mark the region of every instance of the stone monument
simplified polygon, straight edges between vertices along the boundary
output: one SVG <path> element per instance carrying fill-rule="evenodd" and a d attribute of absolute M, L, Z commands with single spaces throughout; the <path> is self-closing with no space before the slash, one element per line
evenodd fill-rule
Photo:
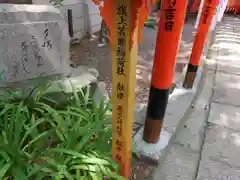
<path fill-rule="evenodd" d="M 40 76 L 50 77 L 57 76 L 65 76 L 70 73 L 69 48 L 69 42 L 68 27 L 60 11 L 52 6 L 44 5 L 27 5 L 5 4 L 0 4 L 0 73 L 1 77 L 0 84 L 1 87 L 9 86 L 11 84 L 37 78 Z"/>

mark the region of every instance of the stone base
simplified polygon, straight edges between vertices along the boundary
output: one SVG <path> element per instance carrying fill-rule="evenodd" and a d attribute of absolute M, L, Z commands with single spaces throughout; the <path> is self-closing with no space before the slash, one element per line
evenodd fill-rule
<path fill-rule="evenodd" d="M 46 93 L 52 94 L 67 93 L 72 93 L 73 91 L 73 86 L 77 90 L 89 85 L 96 84 L 98 79 L 99 74 L 97 70 L 95 69 L 82 66 L 81 66 L 77 68 L 72 68 L 72 72 L 69 78 L 67 78 L 61 79 L 61 77 L 53 76 L 42 77 L 41 79 L 35 79 L 26 81 L 22 81 L 18 83 L 13 83 L 8 85 L 10 86 L 0 88 L 0 94 L 2 94 L 6 93 L 6 89 L 18 89 L 22 90 L 23 94 L 21 95 L 26 96 L 24 95 L 28 96 L 30 92 L 32 92 L 34 88 L 35 88 L 42 85 L 50 84 L 50 88 L 46 89 Z"/>
<path fill-rule="evenodd" d="M 141 155 L 149 157 L 153 159 L 154 160 L 159 161 L 160 157 L 163 152 L 164 148 L 167 146 L 171 136 L 171 134 L 166 131 L 163 128 L 160 136 L 160 140 L 155 144 L 150 144 L 146 143 L 143 139 L 143 129 L 142 127 L 136 135 L 135 134 L 134 141 L 135 141 L 137 150 Z"/>

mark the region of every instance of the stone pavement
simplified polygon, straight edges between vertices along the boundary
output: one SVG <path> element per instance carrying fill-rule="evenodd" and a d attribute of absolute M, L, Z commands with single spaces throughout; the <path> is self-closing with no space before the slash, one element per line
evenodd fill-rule
<path fill-rule="evenodd" d="M 240 40 L 239 42 L 240 34 L 240 18 L 235 17 L 226 17 L 223 22 L 219 27 L 217 31 L 215 45 L 218 50 L 216 59 L 217 63 L 214 93 L 212 98 L 211 107 L 208 119 L 208 126 L 205 135 L 206 137 L 201 154 L 201 158 L 197 180 L 213 179 L 240 180 L 240 156 L 239 158 L 240 150 L 240 108 L 240 67 L 239 69 L 240 61 Z"/>
<path fill-rule="evenodd" d="M 175 135 L 164 154 L 164 157 L 160 159 L 160 164 L 155 173 L 154 180 L 240 180 L 240 94 L 240 18 L 236 17 L 230 17 L 226 16 L 221 24 L 218 26 L 214 43 L 208 55 L 204 68 L 204 70 L 194 103 L 192 105 L 193 108 L 188 112 L 186 117 L 177 128 Z"/>

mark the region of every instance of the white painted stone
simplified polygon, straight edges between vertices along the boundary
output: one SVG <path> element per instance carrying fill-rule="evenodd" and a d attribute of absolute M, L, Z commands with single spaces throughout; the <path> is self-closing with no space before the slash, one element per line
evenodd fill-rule
<path fill-rule="evenodd" d="M 66 93 L 72 93 L 74 89 L 77 91 L 82 88 L 93 83 L 96 83 L 97 81 L 98 75 L 99 75 L 97 71 L 93 69 L 90 69 L 86 67 L 79 67 L 75 69 L 74 67 L 72 70 L 72 77 L 67 78 L 57 81 L 53 82 L 51 86 L 49 87 L 48 92 L 51 93 L 62 91 Z"/>
<path fill-rule="evenodd" d="M 107 90 L 106 84 L 103 82 L 98 82 L 96 85 L 95 91 L 93 97 L 94 100 L 96 104 L 101 104 L 103 102 L 108 103 L 110 101 L 109 94 Z"/>
<path fill-rule="evenodd" d="M 192 151 L 179 145 L 171 145 L 171 147 L 169 147 L 169 151 L 167 153 L 165 158 L 161 161 L 161 165 L 156 169 L 153 180 L 192 180 L 195 178 L 198 166 L 199 154 Z"/>
<path fill-rule="evenodd" d="M 34 79 L 40 76 L 48 76 L 57 75 L 64 76 L 70 74 L 69 57 L 69 44 L 68 27 L 59 11 L 51 6 L 33 5 L 0 4 L 0 53 L 2 58 L 0 61 L 0 72 L 3 72 L 3 80 L 1 86 L 5 86 L 9 83 L 18 82 L 30 79 Z"/>
<path fill-rule="evenodd" d="M 230 167 L 232 166 L 216 161 L 209 160 L 207 161 L 201 161 L 200 164 L 197 180 L 240 180 L 240 169 L 238 168 Z"/>
<path fill-rule="evenodd" d="M 221 161 L 235 167 L 240 167 L 239 160 L 238 155 L 239 157 L 240 151 L 240 132 L 235 131 L 219 126 L 213 125 L 215 126 L 209 126 L 206 135 L 205 143 L 204 144 L 202 154 L 202 160 L 205 161 L 209 160 L 209 159 L 217 161 Z"/>
<path fill-rule="evenodd" d="M 143 139 L 143 129 L 142 127 L 134 137 L 134 140 L 136 144 L 136 148 L 139 153 L 145 156 L 151 157 L 152 158 L 156 160 L 159 160 L 160 157 L 163 152 L 164 148 L 167 146 L 171 136 L 172 135 L 163 129 L 162 130 L 160 136 L 160 140 L 155 144 L 150 144 L 146 143 Z"/>
<path fill-rule="evenodd" d="M 143 124 L 145 123 L 145 119 L 147 114 L 147 104 L 143 103 L 137 103 L 136 105 L 135 103 L 134 116 L 134 122 L 140 124 L 144 125 Z"/>
<path fill-rule="evenodd" d="M 240 120 L 239 122 L 240 116 L 240 109 L 237 107 L 235 107 L 230 105 L 226 105 L 214 103 L 212 103 L 211 108 L 211 110 L 209 116 L 209 122 L 216 124 L 220 126 L 224 126 L 232 129 L 240 131 Z"/>

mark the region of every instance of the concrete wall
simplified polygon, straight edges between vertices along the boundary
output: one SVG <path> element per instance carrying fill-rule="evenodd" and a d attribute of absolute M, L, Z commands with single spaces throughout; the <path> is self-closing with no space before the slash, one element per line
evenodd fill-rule
<path fill-rule="evenodd" d="M 59 8 L 65 17 L 65 18 L 67 22 L 67 9 L 72 9 L 73 15 L 73 25 L 74 37 L 82 38 L 87 32 L 91 31 L 94 33 L 100 30 L 101 22 L 101 17 L 99 13 L 98 7 L 90 0 L 64 0 L 63 4 L 64 6 Z M 50 4 L 48 0 L 32 0 L 34 4 Z"/>

